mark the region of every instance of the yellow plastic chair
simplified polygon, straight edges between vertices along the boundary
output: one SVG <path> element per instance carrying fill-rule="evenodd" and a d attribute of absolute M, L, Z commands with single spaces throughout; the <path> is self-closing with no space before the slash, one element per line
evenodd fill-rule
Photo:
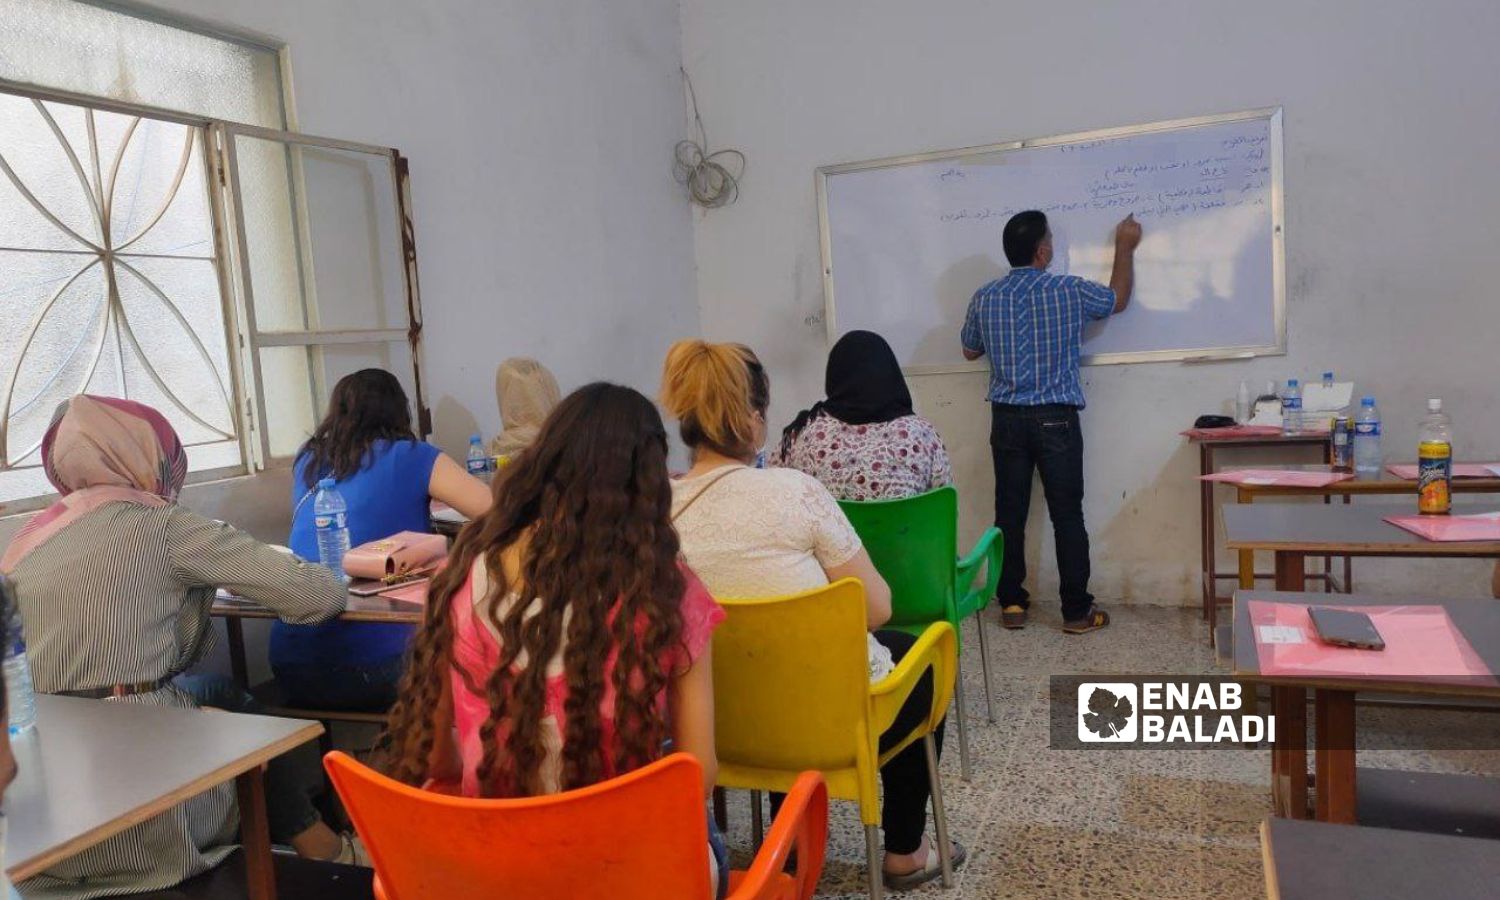
<path fill-rule="evenodd" d="M 933 734 L 951 702 L 957 669 L 957 635 L 948 622 L 930 624 L 890 676 L 873 685 L 869 682 L 864 587 L 857 579 L 847 579 L 798 595 L 754 600 L 720 600 L 728 615 L 713 636 L 713 660 L 716 707 L 716 746 L 720 787 L 787 792 L 803 770 L 818 770 L 826 780 L 830 797 L 857 801 L 865 830 L 870 898 L 877 900 L 884 895 L 877 835 L 880 811 L 877 777 L 882 764 L 920 738 L 925 746 L 944 887 L 952 886 L 951 852 Z M 878 742 L 925 671 L 933 670 L 934 701 L 925 721 L 890 752 L 879 754 Z"/>

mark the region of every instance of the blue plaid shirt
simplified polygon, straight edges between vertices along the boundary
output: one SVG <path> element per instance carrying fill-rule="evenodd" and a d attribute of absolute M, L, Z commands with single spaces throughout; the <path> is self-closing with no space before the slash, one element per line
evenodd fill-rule
<path fill-rule="evenodd" d="M 1063 404 L 1084 408 L 1085 401 L 1079 378 L 1080 347 L 1085 322 L 1105 318 L 1112 314 L 1116 298 L 1112 288 L 1074 275 L 1054 275 L 1038 268 L 1016 268 L 1005 276 L 982 287 L 971 300 L 961 334 L 964 349 L 989 355 L 991 372 L 989 402 L 1025 406 Z"/>

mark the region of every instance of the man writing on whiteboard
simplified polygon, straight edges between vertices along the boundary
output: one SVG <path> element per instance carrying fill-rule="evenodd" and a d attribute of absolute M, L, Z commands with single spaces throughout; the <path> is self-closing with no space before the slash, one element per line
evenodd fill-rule
<path fill-rule="evenodd" d="M 1133 288 L 1133 255 L 1141 236 L 1141 226 L 1129 215 L 1116 228 L 1112 274 L 1108 286 L 1072 275 L 1054 275 L 1046 271 L 1053 258 L 1052 237 L 1045 214 L 1037 210 L 1013 215 L 1003 230 L 1003 248 L 1013 270 L 979 289 L 971 300 L 961 334 L 964 357 L 972 361 L 988 354 L 991 374 L 988 395 L 992 410 L 991 448 L 995 473 L 996 523 L 1004 535 L 1004 561 L 997 595 L 1005 628 L 1025 627 L 1030 598 L 1025 588 L 1025 534 L 1034 470 L 1039 471 L 1055 537 L 1064 632 L 1078 635 L 1108 626 L 1110 618 L 1089 593 L 1090 551 L 1083 511 L 1083 443 L 1078 412 L 1086 405 L 1079 378 L 1080 350 L 1084 324 L 1125 310 Z"/>

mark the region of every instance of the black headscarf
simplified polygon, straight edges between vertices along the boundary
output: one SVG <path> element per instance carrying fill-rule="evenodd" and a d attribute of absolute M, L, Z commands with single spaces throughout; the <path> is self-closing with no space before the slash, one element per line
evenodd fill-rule
<path fill-rule="evenodd" d="M 784 455 L 801 431 L 820 413 L 825 413 L 847 424 L 856 425 L 882 423 L 913 414 L 912 399 L 897 359 L 885 339 L 871 331 L 851 331 L 840 338 L 831 349 L 825 377 L 826 399 L 801 412 L 783 432 L 782 449 Z"/>

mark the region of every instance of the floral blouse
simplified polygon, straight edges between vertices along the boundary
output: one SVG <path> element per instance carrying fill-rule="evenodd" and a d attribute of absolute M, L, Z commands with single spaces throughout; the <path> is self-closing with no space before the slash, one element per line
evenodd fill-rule
<path fill-rule="evenodd" d="M 887 422 L 853 426 L 824 413 L 809 421 L 785 452 L 779 454 L 775 464 L 799 470 L 816 478 L 839 500 L 861 501 L 904 498 L 952 483 L 951 463 L 944 445 L 932 423 L 917 415 L 904 416 Z"/>

